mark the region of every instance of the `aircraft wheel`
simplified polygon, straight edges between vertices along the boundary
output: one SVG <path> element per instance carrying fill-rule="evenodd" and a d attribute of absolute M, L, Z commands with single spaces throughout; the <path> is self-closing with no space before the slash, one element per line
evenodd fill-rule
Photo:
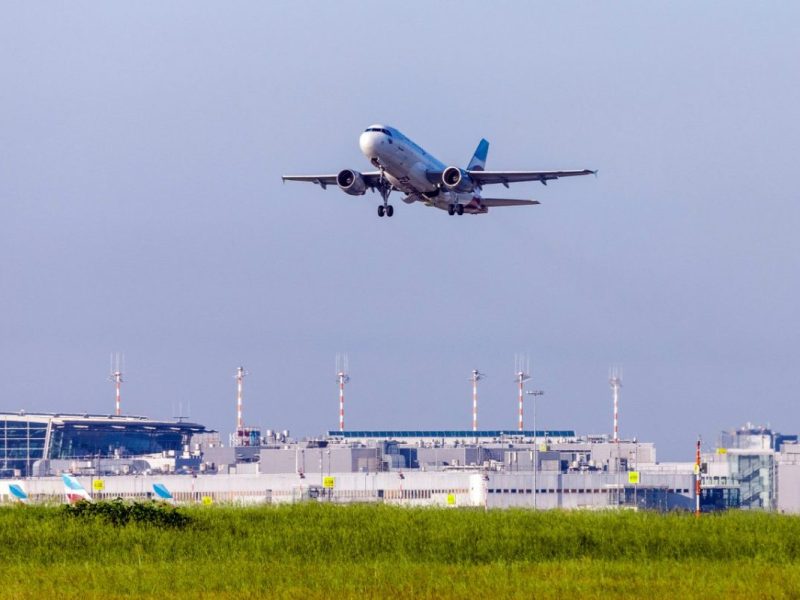
<path fill-rule="evenodd" d="M 393 215 L 393 206 L 391 205 L 387 205 L 385 210 L 387 218 L 388 217 L 392 217 Z"/>
<path fill-rule="evenodd" d="M 378 215 L 379 217 L 383 217 L 385 212 L 384 206 L 383 205 L 379 205 L 378 208 Z"/>
<path fill-rule="evenodd" d="M 455 207 L 453 204 L 449 204 L 451 205 L 448 205 L 448 214 L 451 216 L 455 214 Z"/>
<path fill-rule="evenodd" d="M 462 204 L 458 204 L 456 208 L 457 214 L 459 215 L 463 215 L 464 213 L 464 207 Z"/>

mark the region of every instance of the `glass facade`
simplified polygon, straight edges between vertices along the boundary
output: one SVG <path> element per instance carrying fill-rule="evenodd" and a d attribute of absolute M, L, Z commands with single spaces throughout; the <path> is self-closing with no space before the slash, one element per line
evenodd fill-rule
<path fill-rule="evenodd" d="M 142 456 L 172 451 L 180 453 L 193 434 L 205 432 L 205 428 L 197 424 L 156 422 L 145 419 L 93 418 L 70 418 L 39 415 L 0 415 L 0 477 L 26 476 L 30 474 L 34 463 L 42 459 L 77 459 Z"/>
<path fill-rule="evenodd" d="M 387 439 L 410 438 L 498 438 L 507 436 L 537 437 L 541 438 L 548 437 L 560 438 L 565 437 L 575 437 L 575 432 L 571 430 L 527 430 L 520 431 L 516 430 L 481 430 L 477 431 L 467 430 L 410 430 L 388 431 L 360 431 L 354 430 L 340 431 L 332 430 L 327 433 L 332 437 L 337 436 L 347 438 L 372 438 Z"/>
<path fill-rule="evenodd" d="M 89 424 L 65 423 L 53 426 L 48 458 L 57 459 L 65 459 L 83 457 L 111 457 L 116 455 L 122 457 L 149 454 L 159 454 L 165 451 L 181 451 L 185 436 L 178 427 L 171 427 L 147 425 L 123 425 L 95 423 Z"/>
<path fill-rule="evenodd" d="M 18 475 L 26 475 L 35 461 L 43 458 L 47 432 L 47 422 L 14 419 L 10 420 L 6 418 L 0 417 L 0 476 L 11 477 Z"/>

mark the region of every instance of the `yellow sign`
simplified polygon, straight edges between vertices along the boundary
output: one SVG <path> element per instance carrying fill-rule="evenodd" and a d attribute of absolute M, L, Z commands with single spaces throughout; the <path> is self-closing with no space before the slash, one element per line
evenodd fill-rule
<path fill-rule="evenodd" d="M 453 506 L 456 504 L 456 495 L 451 493 L 447 495 L 447 504 Z"/>
<path fill-rule="evenodd" d="M 104 480 L 100 479 L 95 479 L 93 482 L 93 489 L 96 491 L 101 491 L 105 489 L 105 487 Z"/>
<path fill-rule="evenodd" d="M 640 481 L 640 473 L 637 471 L 629 471 L 628 474 L 628 482 L 631 484 L 638 484 Z"/>
<path fill-rule="evenodd" d="M 700 473 L 700 466 L 697 464 L 696 463 L 693 467 L 693 471 L 695 475 L 699 475 Z"/>
<path fill-rule="evenodd" d="M 717 448 L 717 453 L 720 454 L 727 454 L 727 448 Z"/>
<path fill-rule="evenodd" d="M 323 488 L 328 489 L 333 489 L 335 486 L 335 478 L 332 476 L 325 476 L 323 479 Z"/>
<path fill-rule="evenodd" d="M 546 452 L 548 449 L 548 445 L 546 444 L 540 444 L 538 448 L 539 451 L 542 452 Z"/>
<path fill-rule="evenodd" d="M 203 496 L 201 499 L 201 503 L 206 506 L 209 506 L 213 504 L 213 499 L 209 496 Z"/>

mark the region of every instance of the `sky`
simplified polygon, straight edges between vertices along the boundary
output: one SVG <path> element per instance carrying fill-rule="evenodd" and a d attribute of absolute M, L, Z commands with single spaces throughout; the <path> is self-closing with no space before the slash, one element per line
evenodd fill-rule
<path fill-rule="evenodd" d="M 660 460 L 691 460 L 697 434 L 713 449 L 720 431 L 752 422 L 788 433 L 800 431 L 799 305 L 800 279 L 800 206 L 795 178 L 800 147 L 798 3 L 481 2 L 195 2 L 7 2 L 0 13 L 0 411 L 113 412 L 115 387 L 108 379 L 110 353 L 124 353 L 123 411 L 160 418 L 187 416 L 228 436 L 235 426 L 235 370 L 245 366 L 245 423 L 315 437 L 339 424 L 335 354 L 350 356 L 345 423 L 348 429 L 468 429 L 472 420 L 470 372 L 475 367 L 487 375 L 479 387 L 479 427 L 513 429 L 516 425 L 515 353 L 530 355 L 538 428 L 573 429 L 580 434 L 611 433 L 613 411 L 608 368 L 621 366 L 620 435 L 656 443 Z M 372 169 L 358 149 L 359 132 L 376 121 L 392 125 L 447 164 L 465 166 L 482 136 L 491 141 L 487 169 L 598 169 L 598 176 L 513 185 L 484 193 L 541 200 L 541 206 L 494 209 L 488 215 L 449 217 L 446 212 L 394 200 L 394 218 L 377 218 L 378 195 L 355 197 L 309 184 L 281 182 L 280 175 Z"/>

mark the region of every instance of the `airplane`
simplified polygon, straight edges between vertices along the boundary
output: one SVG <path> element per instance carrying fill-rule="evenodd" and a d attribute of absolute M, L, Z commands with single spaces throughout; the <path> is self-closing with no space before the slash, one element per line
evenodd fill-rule
<path fill-rule="evenodd" d="M 62 478 L 64 485 L 66 498 L 69 503 L 76 503 L 82 501 L 92 502 L 91 496 L 75 477 L 67 473 L 63 473 Z"/>
<path fill-rule="evenodd" d="M 417 202 L 447 211 L 449 215 L 484 214 L 492 207 L 497 207 L 540 204 L 535 200 L 481 197 L 483 185 L 501 184 L 508 188 L 510 183 L 538 181 L 545 185 L 551 180 L 566 177 L 596 174 L 593 170 L 551 171 L 485 171 L 489 142 L 482 138 L 466 168 L 445 165 L 396 129 L 385 125 L 375 124 L 367 128 L 359 138 L 360 149 L 377 171 L 362 173 L 352 169 L 343 169 L 338 174 L 316 175 L 283 175 L 282 181 L 299 181 L 315 183 L 325 189 L 330 185 L 336 185 L 348 195 L 359 196 L 365 194 L 367 190 L 378 191 L 383 202 L 378 207 L 378 217 L 394 215 L 394 207 L 387 202 L 392 191 L 406 194 L 402 199 L 407 205 Z"/>

